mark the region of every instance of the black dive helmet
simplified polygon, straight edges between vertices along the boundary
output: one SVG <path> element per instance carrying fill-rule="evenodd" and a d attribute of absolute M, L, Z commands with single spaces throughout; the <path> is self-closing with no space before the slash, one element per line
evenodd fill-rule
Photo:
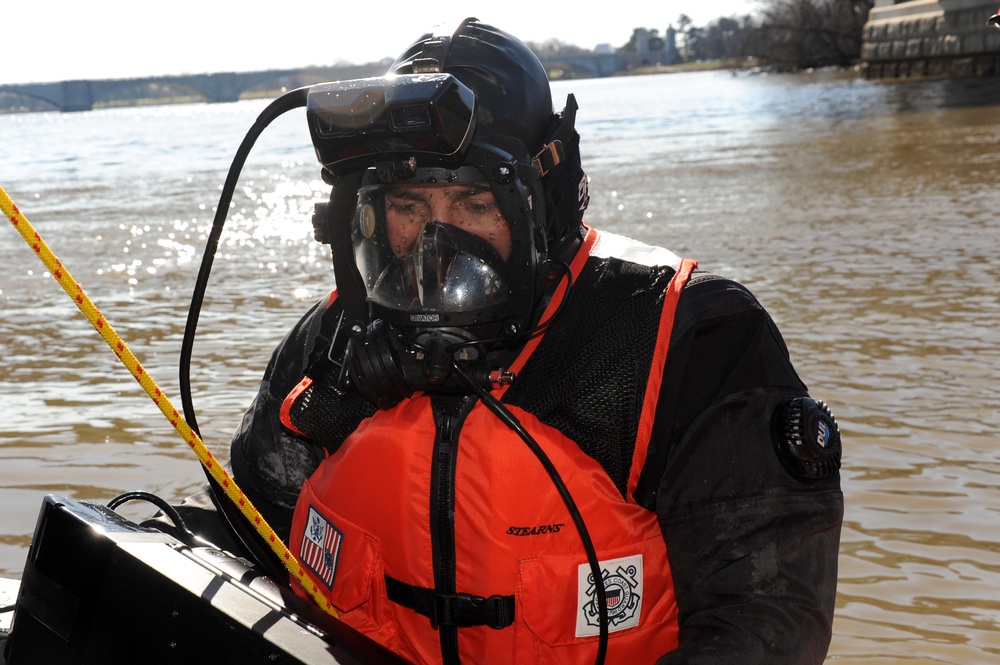
<path fill-rule="evenodd" d="M 455 388 L 457 381 L 449 380 L 451 360 L 467 362 L 486 383 L 491 369 L 483 366 L 486 347 L 519 344 L 533 328 L 540 291 L 538 271 L 551 253 L 579 238 L 587 191 L 574 125 L 576 105 L 571 96 L 562 115 L 553 115 L 549 84 L 542 65 L 527 46 L 508 33 L 468 18 L 451 35 L 427 34 L 405 51 L 383 77 L 318 85 L 310 90 L 306 107 L 310 129 L 325 179 L 333 186 L 331 200 L 317 226 L 317 236 L 332 245 L 337 286 L 351 340 L 345 365 L 358 389 L 380 406 L 390 406 L 416 389 Z M 453 226 L 427 220 L 406 257 L 394 252 L 386 230 L 385 190 L 404 184 L 459 184 L 491 190 L 510 231 L 510 255 L 502 258 L 489 242 Z"/>

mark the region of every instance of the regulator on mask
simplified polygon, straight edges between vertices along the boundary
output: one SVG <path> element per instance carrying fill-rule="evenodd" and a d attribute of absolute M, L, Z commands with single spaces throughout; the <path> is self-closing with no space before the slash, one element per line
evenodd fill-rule
<path fill-rule="evenodd" d="M 470 196 L 492 198 L 489 188 L 482 183 L 453 183 L 444 185 L 428 184 L 365 185 L 361 188 L 351 230 L 354 263 L 364 283 L 369 310 L 376 318 L 368 324 L 365 336 L 353 335 L 348 344 L 343 383 L 351 382 L 375 404 L 385 409 L 417 389 L 434 392 L 463 392 L 468 389 L 451 371 L 452 363 L 458 363 L 484 388 L 507 379 L 508 375 L 488 362 L 487 347 L 500 334 L 499 323 L 509 313 L 509 265 L 502 253 L 492 242 L 460 226 L 475 223 L 462 213 L 471 205 L 463 201 Z M 431 215 L 428 206 L 418 197 L 428 194 L 454 203 L 443 221 Z M 497 212 L 472 211 L 468 216 L 495 217 L 492 223 L 506 227 L 508 222 Z"/>

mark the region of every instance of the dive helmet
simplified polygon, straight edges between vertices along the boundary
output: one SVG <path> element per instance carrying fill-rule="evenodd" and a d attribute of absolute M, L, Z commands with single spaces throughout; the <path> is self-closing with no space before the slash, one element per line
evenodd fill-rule
<path fill-rule="evenodd" d="M 461 359 L 481 359 L 488 344 L 517 345 L 536 324 L 540 266 L 579 238 L 587 196 L 586 177 L 579 162 L 579 138 L 574 128 L 576 105 L 571 95 L 562 114 L 553 114 L 549 84 L 542 64 L 527 46 L 509 34 L 470 17 L 452 33 L 424 35 L 399 56 L 383 77 L 323 84 L 309 89 L 307 119 L 325 180 L 333 186 L 330 202 L 316 220 L 317 238 L 332 244 L 338 292 L 352 340 L 348 355 L 355 374 L 401 363 L 397 356 L 415 352 L 422 358 L 435 343 L 446 365 L 461 348 Z M 456 185 L 474 191 L 490 190 L 509 229 L 510 247 L 505 256 L 482 238 L 438 219 L 424 218 L 402 248 L 387 228 L 392 192 L 414 185 Z M 445 382 L 447 367 L 421 371 L 431 387 Z M 427 389 L 407 371 L 407 378 L 394 377 L 412 388 Z M 351 360 L 367 345 L 371 357 Z"/>

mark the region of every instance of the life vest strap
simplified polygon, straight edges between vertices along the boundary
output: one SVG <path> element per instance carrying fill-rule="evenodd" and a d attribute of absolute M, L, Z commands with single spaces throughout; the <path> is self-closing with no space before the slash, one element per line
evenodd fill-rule
<path fill-rule="evenodd" d="M 448 594 L 438 593 L 433 589 L 411 585 L 385 574 L 385 580 L 387 596 L 390 601 L 413 610 L 429 618 L 434 629 L 440 626 L 487 626 L 494 629 L 501 629 L 510 626 L 514 622 L 515 600 L 513 595 L 504 596 L 494 595 L 487 598 L 463 593 Z"/>

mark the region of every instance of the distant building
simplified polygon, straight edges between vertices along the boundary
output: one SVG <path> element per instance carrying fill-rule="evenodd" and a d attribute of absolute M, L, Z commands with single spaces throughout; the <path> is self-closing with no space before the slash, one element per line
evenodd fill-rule
<path fill-rule="evenodd" d="M 649 45 L 650 35 L 648 30 L 645 28 L 639 28 L 635 30 L 636 42 L 636 51 L 644 58 L 650 53 Z"/>
<path fill-rule="evenodd" d="M 665 33 L 663 49 L 663 63 L 668 65 L 677 63 L 681 60 L 679 52 L 676 45 L 676 31 L 670 23 Z"/>

